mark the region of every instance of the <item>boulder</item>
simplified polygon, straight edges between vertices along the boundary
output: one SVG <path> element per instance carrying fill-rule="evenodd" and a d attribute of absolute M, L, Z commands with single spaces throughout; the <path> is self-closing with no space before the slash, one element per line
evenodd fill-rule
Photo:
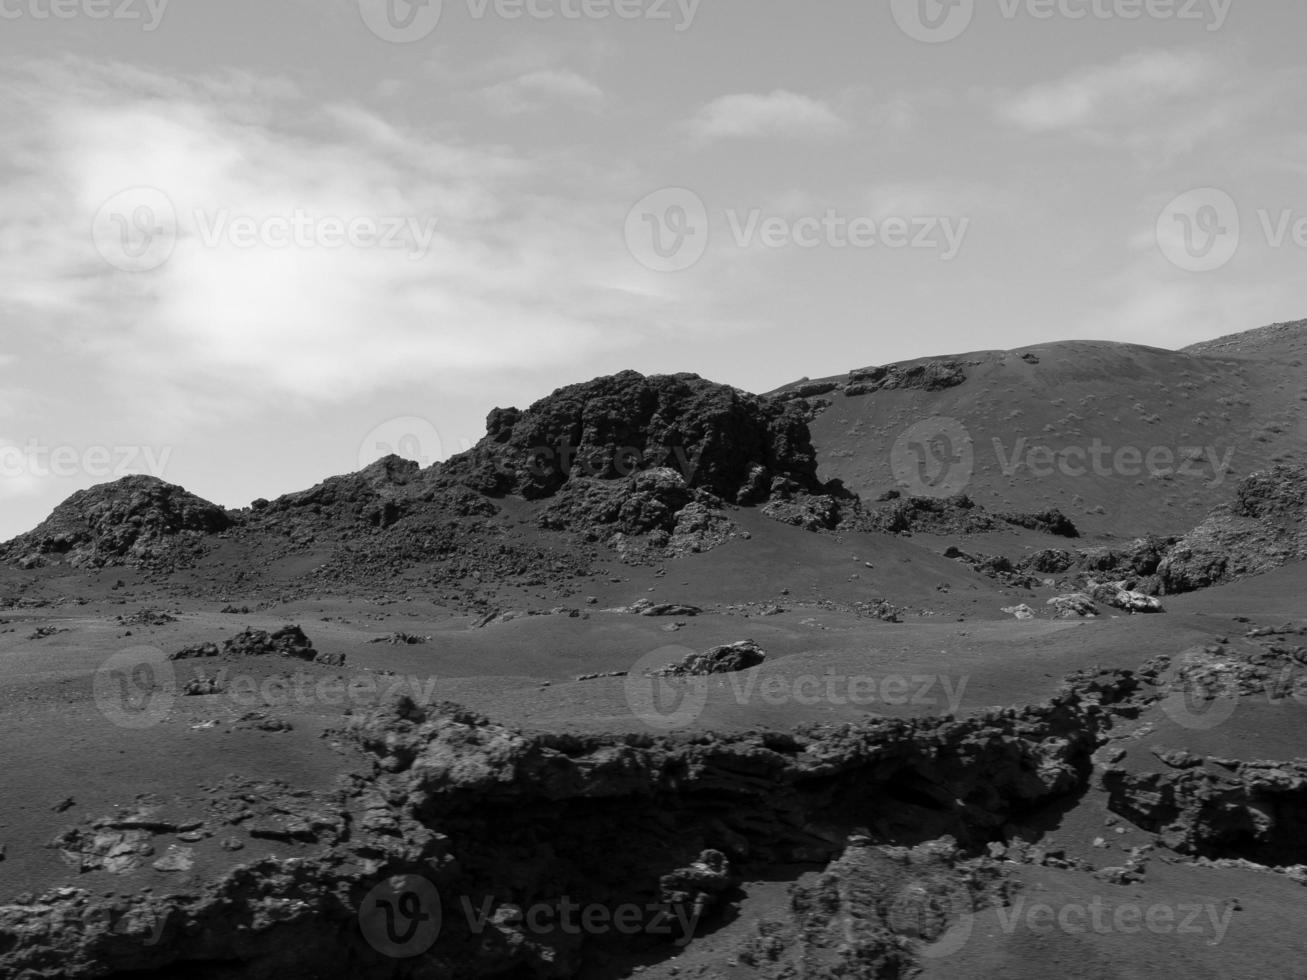
<path fill-rule="evenodd" d="M 743 640 L 732 644 L 717 646 L 703 653 L 689 655 L 683 660 L 652 672 L 654 676 L 700 676 L 743 671 L 765 662 L 766 654 L 754 640 Z"/>

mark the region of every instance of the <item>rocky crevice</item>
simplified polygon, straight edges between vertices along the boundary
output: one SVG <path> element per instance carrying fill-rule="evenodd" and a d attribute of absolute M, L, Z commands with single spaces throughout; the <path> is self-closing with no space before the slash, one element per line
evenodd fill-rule
<path fill-rule="evenodd" d="M 901 847 L 952 836 L 965 854 L 977 855 L 1033 812 L 1084 791 L 1111 704 L 1137 684 L 1122 674 L 1079 683 L 1048 704 L 969 719 L 885 720 L 783 733 L 677 736 L 524 734 L 453 706 L 422 709 L 407 701 L 351 719 L 346 732 L 374 762 L 343 781 L 334 808 L 337 829 L 311 857 L 257 860 L 192 893 L 108 900 L 74 888 L 0 907 L 0 972 L 33 977 L 143 976 L 193 968 L 195 975 L 271 978 L 316 969 L 325 977 L 567 977 L 612 941 L 599 936 L 531 935 L 514 910 L 566 896 L 576 902 L 668 908 L 705 930 L 728 903 L 741 869 L 780 865 L 816 869 L 844 859 L 852 846 Z M 358 912 L 371 888 L 398 875 L 422 875 L 440 891 L 445 923 L 431 951 L 410 960 L 385 957 L 364 940 Z M 483 930 L 472 930 L 464 911 L 485 906 L 495 910 Z M 677 951 L 668 936 L 636 937 L 652 950 Z"/>

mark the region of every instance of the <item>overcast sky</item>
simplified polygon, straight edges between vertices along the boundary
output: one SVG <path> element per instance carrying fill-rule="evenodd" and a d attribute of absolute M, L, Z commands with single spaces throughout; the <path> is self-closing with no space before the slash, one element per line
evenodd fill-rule
<path fill-rule="evenodd" d="M 431 461 L 475 442 L 491 407 L 527 404 L 561 385 L 620 370 L 690 371 L 753 391 L 907 357 L 1090 337 L 1170 347 L 1306 314 L 1307 156 L 1303 4 L 1223 0 L 834 0 L 427 0 L 0 0 L 0 317 L 0 538 L 30 528 L 71 491 L 130 472 L 152 472 L 229 507 L 308 486 L 396 447 Z"/>

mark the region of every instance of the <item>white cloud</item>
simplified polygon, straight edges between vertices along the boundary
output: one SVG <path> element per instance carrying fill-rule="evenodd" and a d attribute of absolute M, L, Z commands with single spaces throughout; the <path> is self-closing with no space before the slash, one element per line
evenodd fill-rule
<path fill-rule="evenodd" d="M 999 116 L 1012 125 L 1033 132 L 1100 130 L 1135 124 L 1167 103 L 1202 92 L 1215 75 L 1215 67 L 1201 54 L 1164 51 L 1148 51 L 1129 56 L 1113 64 L 1078 71 L 1057 82 L 1034 86 L 1004 101 L 999 107 Z"/>
<path fill-rule="evenodd" d="M 599 111 L 606 102 L 604 91 L 590 80 L 572 71 L 553 69 L 541 69 L 486 88 L 482 93 L 492 108 L 506 115 L 515 115 L 536 110 L 552 103 L 559 103 L 589 112 Z"/>
<path fill-rule="evenodd" d="M 691 129 L 700 139 L 737 138 L 795 135 L 810 136 L 831 136 L 844 131 L 845 123 L 825 102 L 783 90 L 778 90 L 769 94 L 737 94 L 720 97 L 704 106 L 689 123 Z"/>
<path fill-rule="evenodd" d="M 548 160 L 528 160 L 503 147 L 481 147 L 392 124 L 353 104 L 312 106 L 286 84 L 243 77 L 168 79 L 131 68 L 72 62 L 23 67 L 10 75 L 17 96 L 0 109 L 0 150 L 13 171 L 0 192 L 0 207 L 9 219 L 0 235 L 0 285 L 8 313 L 6 356 L 42 355 L 60 344 L 70 384 L 111 387 L 149 407 L 239 415 L 291 397 L 317 404 L 418 380 L 472 388 L 476 379 L 509 367 L 538 367 L 621 347 L 633 339 L 611 325 L 642 320 L 639 299 L 617 289 L 631 262 L 620 242 L 621 213 L 605 202 L 603 181 L 585 166 L 551 167 Z M 126 187 L 160 188 L 176 206 L 178 239 L 170 260 L 151 272 L 116 271 L 97 254 L 90 230 L 95 212 Z M 279 245 L 265 238 L 248 248 L 229 237 L 205 241 L 221 220 L 291 218 L 298 212 L 322 219 L 436 222 L 429 249 Z M 574 83 L 543 72 L 529 86 L 556 94 Z M 116 365 L 111 378 L 99 372 L 96 357 Z"/>

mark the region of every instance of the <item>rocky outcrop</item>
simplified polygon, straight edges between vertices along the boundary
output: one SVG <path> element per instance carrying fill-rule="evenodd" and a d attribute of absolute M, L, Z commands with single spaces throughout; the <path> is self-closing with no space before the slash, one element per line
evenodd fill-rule
<path fill-rule="evenodd" d="M 63 562 L 77 567 L 90 568 L 118 565 L 162 567 L 184 563 L 205 549 L 205 538 L 231 527 L 232 517 L 221 508 L 174 485 L 150 476 L 131 476 L 73 494 L 35 529 L 0 546 L 0 559 L 15 561 L 29 567 L 46 562 Z"/>
<path fill-rule="evenodd" d="M 1098 607 L 1089 595 L 1082 593 L 1072 593 L 1048 599 L 1047 603 L 1056 617 L 1064 619 L 1093 618 L 1099 615 Z"/>
<path fill-rule="evenodd" d="M 247 629 L 225 641 L 223 649 L 225 653 L 235 656 L 268 656 L 275 655 L 310 661 L 314 660 L 318 655 L 311 642 L 300 626 L 288 625 L 274 632 L 251 628 Z"/>
<path fill-rule="evenodd" d="M 965 534 L 982 533 L 1002 527 L 1002 522 L 964 494 L 943 498 L 903 496 L 897 491 L 888 491 L 879 502 L 867 506 L 865 521 L 869 529 L 897 534 L 928 533 L 948 533 Z"/>
<path fill-rule="evenodd" d="M 1191 591 L 1269 571 L 1292 561 L 1307 559 L 1307 468 L 1284 465 L 1248 476 L 1237 487 L 1233 502 L 1216 508 L 1208 519 L 1172 546 L 1157 570 L 1165 592 L 1173 594 Z"/>
<path fill-rule="evenodd" d="M 843 394 L 853 397 L 891 389 L 915 389 L 930 392 L 942 391 L 960 385 L 966 381 L 965 369 L 960 362 L 949 360 L 933 360 L 921 363 L 896 364 L 862 369 L 851 372 Z"/>
<path fill-rule="evenodd" d="M 871 910 L 863 901 L 954 880 L 978 903 L 1001 884 L 992 867 L 972 859 L 1012 821 L 1083 789 L 1109 702 L 1135 683 L 1124 674 L 1069 688 L 1050 704 L 967 719 L 890 720 L 728 736 L 523 734 L 451 705 L 420 707 L 408 698 L 355 717 L 343 734 L 374 761 L 328 794 L 291 794 L 241 787 L 213 820 L 305 847 L 298 857 L 253 859 L 205 886 L 128 898 L 69 888 L 0 907 L 0 973 L 38 978 L 107 976 L 134 972 L 223 970 L 259 980 L 311 973 L 359 978 L 432 976 L 565 978 L 605 950 L 674 955 L 679 934 L 648 931 L 635 935 L 539 933 L 523 911 L 565 896 L 576 903 L 655 909 L 662 918 L 699 930 L 728 903 L 739 874 L 754 864 L 830 865 L 818 895 L 800 891 L 798 947 L 846 957 L 832 945 L 837 928 Z M 910 965 L 916 947 L 938 933 L 950 912 L 923 908 L 914 890 L 905 908 L 876 912 L 857 941 L 867 957 L 890 953 Z M 143 857 L 154 824 L 110 823 L 59 840 L 79 860 L 133 862 Z M 386 953 L 385 937 L 368 925 L 401 899 L 440 923 L 426 947 L 400 959 Z M 959 845 L 911 849 L 949 834 Z M 169 867 L 185 865 L 184 854 L 168 852 L 160 859 Z M 782 937 L 777 963 L 790 956 L 790 940 Z M 479 925 L 465 910 L 486 910 Z M 863 875 L 865 861 L 880 871 Z"/>
<path fill-rule="evenodd" d="M 686 677 L 738 672 L 757 666 L 765 661 L 766 653 L 754 640 L 743 640 L 732 644 L 720 645 L 702 653 L 689 655 L 681 661 L 656 670 L 652 673 L 661 676 Z"/>
<path fill-rule="evenodd" d="M 962 942 L 968 938 L 972 915 L 983 908 L 1007 904 L 1019 888 L 1008 867 L 988 857 L 966 857 L 949 838 L 916 847 L 877 847 L 861 836 L 811 884 L 793 888 L 789 914 L 765 917 L 735 955 L 764 980 L 904 977 L 915 974 L 920 949 L 943 940 L 950 928 L 959 928 Z"/>
<path fill-rule="evenodd" d="M 441 475 L 493 496 L 514 494 L 533 500 L 555 495 L 573 478 L 611 480 L 627 477 L 638 471 L 661 468 L 677 470 L 690 490 L 704 490 L 723 500 L 742 504 L 763 503 L 770 495 L 772 480 L 783 477 L 817 493 L 816 457 L 801 410 L 687 374 L 649 377 L 629 371 L 557 390 L 526 410 L 496 408 L 487 419 L 487 436 L 475 448 L 442 464 Z"/>
<path fill-rule="evenodd" d="M 1047 511 L 1035 513 L 1015 513 L 1009 512 L 996 514 L 997 518 L 1006 523 L 1051 535 L 1069 538 L 1078 538 L 1081 534 L 1072 521 L 1058 510 L 1052 509 Z"/>
<path fill-rule="evenodd" d="M 1112 809 L 1144 829 L 1157 834 L 1164 845 L 1181 853 L 1212 858 L 1240 858 L 1271 866 L 1307 864 L 1307 841 L 1300 831 L 1307 819 L 1307 762 L 1213 762 L 1186 754 L 1160 760 L 1167 768 L 1161 771 L 1132 772 L 1120 766 L 1108 767 L 1101 779 L 1110 796 Z"/>

